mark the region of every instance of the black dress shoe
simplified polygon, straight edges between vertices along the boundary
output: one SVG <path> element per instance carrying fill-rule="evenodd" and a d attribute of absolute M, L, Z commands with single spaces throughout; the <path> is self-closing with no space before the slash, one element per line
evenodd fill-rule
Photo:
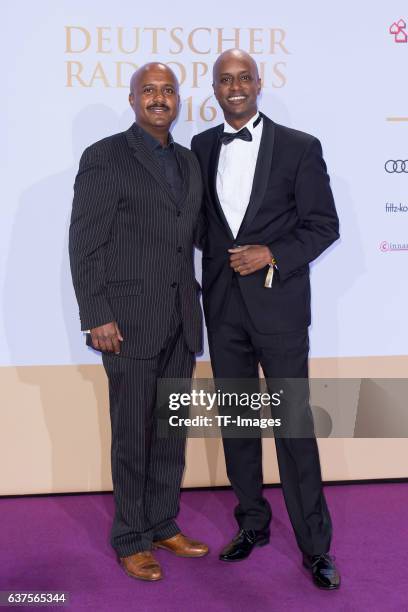
<path fill-rule="evenodd" d="M 241 529 L 235 537 L 221 552 L 219 556 L 219 560 L 230 562 L 240 561 L 246 559 L 251 553 L 254 547 L 268 544 L 270 535 L 269 530 L 259 531 Z"/>
<path fill-rule="evenodd" d="M 340 577 L 332 558 L 329 554 L 311 555 L 303 554 L 303 564 L 312 574 L 314 584 L 320 588 L 330 590 L 338 589 L 340 586 Z"/>

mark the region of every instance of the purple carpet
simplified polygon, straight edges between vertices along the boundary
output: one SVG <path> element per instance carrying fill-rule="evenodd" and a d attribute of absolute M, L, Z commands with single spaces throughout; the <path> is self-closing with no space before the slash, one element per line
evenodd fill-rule
<path fill-rule="evenodd" d="M 164 570 L 164 579 L 156 583 L 146 583 L 128 578 L 117 563 L 108 541 L 113 505 L 112 496 L 107 494 L 26 498 L 1 499 L 0 590 L 65 591 L 70 592 L 70 604 L 59 609 L 82 610 L 125 610 L 174 612 L 217 611 L 331 611 L 408 611 L 408 484 L 370 484 L 325 487 L 334 526 L 334 538 L 332 550 L 342 574 L 342 588 L 334 592 L 321 592 L 312 583 L 306 571 L 301 568 L 300 557 L 285 509 L 281 489 L 266 489 L 274 513 L 270 545 L 255 550 L 250 559 L 240 563 L 228 564 L 218 561 L 217 553 L 235 532 L 235 526 L 232 516 L 234 497 L 231 491 L 199 491 L 183 493 L 179 524 L 185 533 L 208 543 L 212 551 L 204 559 L 180 559 L 165 551 L 156 552 Z"/>

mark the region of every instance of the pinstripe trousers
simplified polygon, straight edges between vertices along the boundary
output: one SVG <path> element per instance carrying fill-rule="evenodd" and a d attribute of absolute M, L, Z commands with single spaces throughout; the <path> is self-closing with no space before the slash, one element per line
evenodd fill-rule
<path fill-rule="evenodd" d="M 109 396 L 112 437 L 111 460 L 115 512 L 111 534 L 111 544 L 120 557 L 151 549 L 153 541 L 172 537 L 180 531 L 175 521 L 179 508 L 180 489 L 185 460 L 185 431 L 162 438 L 158 430 L 158 414 L 156 408 L 156 395 L 158 378 L 191 379 L 195 357 L 185 344 L 178 298 L 166 341 L 159 355 L 146 359 L 134 359 L 112 354 L 103 354 L 103 364 L 109 380 Z"/>

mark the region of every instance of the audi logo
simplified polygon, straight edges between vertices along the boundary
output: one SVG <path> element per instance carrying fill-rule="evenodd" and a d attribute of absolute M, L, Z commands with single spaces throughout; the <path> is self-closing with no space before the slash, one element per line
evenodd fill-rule
<path fill-rule="evenodd" d="M 385 169 L 387 173 L 408 173 L 408 160 L 403 160 L 400 159 L 396 160 L 388 160 L 385 164 Z"/>

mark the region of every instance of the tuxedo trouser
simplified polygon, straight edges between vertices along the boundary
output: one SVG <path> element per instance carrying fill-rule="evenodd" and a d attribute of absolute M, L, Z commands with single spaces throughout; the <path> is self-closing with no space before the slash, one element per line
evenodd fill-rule
<path fill-rule="evenodd" d="M 177 304 L 171 320 L 168 337 L 160 353 L 152 358 L 144 359 L 123 358 L 119 355 L 103 353 L 103 362 L 109 381 L 109 394 L 112 437 L 111 460 L 115 512 L 111 534 L 111 544 L 120 557 L 151 549 L 153 541 L 170 538 L 180 532 L 175 520 L 179 509 L 180 488 L 185 462 L 185 431 L 176 435 L 160 436 L 158 414 L 156 407 L 156 396 L 158 379 L 191 379 L 195 356 L 188 348 L 184 340 L 179 305 Z"/>
<path fill-rule="evenodd" d="M 290 333 L 274 334 L 260 334 L 253 326 L 236 280 L 234 278 L 228 304 L 221 323 L 214 332 L 209 332 L 209 345 L 213 371 L 216 379 L 258 379 L 258 365 L 261 364 L 265 377 L 271 379 L 302 379 L 307 385 L 309 341 L 307 329 Z M 314 432 L 307 437 L 282 437 L 275 435 L 275 443 L 284 499 L 298 545 L 302 552 L 312 555 L 329 551 L 332 531 L 330 517 L 322 487 L 319 454 Z M 260 530 L 268 529 L 272 514 L 269 503 L 262 495 L 263 478 L 262 467 L 262 441 L 260 433 L 255 437 L 240 438 L 223 436 L 223 441 L 227 473 L 239 503 L 235 510 L 235 515 L 240 528 Z M 308 396 L 307 400 L 294 408 L 300 410 L 297 419 L 313 423 Z"/>

